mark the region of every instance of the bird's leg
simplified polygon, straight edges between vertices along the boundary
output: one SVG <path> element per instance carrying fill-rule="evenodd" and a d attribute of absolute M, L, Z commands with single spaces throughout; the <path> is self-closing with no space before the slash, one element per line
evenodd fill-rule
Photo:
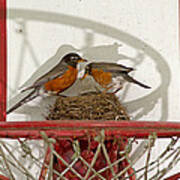
<path fill-rule="evenodd" d="M 68 97 L 66 95 L 62 95 L 60 92 L 55 95 L 57 96 L 64 97 Z"/>
<path fill-rule="evenodd" d="M 122 89 L 122 86 L 120 87 L 113 92 L 113 94 L 115 94 L 120 90 Z"/>
<path fill-rule="evenodd" d="M 104 89 L 102 93 L 105 94 L 109 91 L 107 90 L 111 90 L 109 89 L 113 88 L 114 84 L 112 83 L 107 86 L 102 87 L 104 88 Z"/>
<path fill-rule="evenodd" d="M 58 96 L 63 97 L 68 97 L 65 95 L 58 94 Z"/>
<path fill-rule="evenodd" d="M 97 93 L 101 93 L 102 91 L 96 86 L 93 87 L 95 88 Z"/>
<path fill-rule="evenodd" d="M 112 93 L 115 94 L 120 90 L 124 87 L 123 86 L 124 82 L 120 81 L 119 83 L 119 87 Z"/>

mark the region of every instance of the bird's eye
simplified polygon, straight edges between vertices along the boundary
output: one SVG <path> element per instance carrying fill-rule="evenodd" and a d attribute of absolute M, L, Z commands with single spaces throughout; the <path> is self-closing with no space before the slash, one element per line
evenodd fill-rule
<path fill-rule="evenodd" d="M 71 60 L 76 60 L 79 59 L 75 56 L 71 56 Z"/>
<path fill-rule="evenodd" d="M 86 68 L 87 73 L 88 72 L 90 71 L 90 67 L 88 65 Z"/>

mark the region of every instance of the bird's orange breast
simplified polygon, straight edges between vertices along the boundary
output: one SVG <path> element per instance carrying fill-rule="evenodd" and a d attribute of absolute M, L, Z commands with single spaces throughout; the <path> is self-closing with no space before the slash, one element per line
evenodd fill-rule
<path fill-rule="evenodd" d="M 112 74 L 109 72 L 104 72 L 103 70 L 97 69 L 92 69 L 91 71 L 92 75 L 96 82 L 100 84 L 102 87 L 106 88 L 112 81 Z"/>
<path fill-rule="evenodd" d="M 68 69 L 62 76 L 48 82 L 44 85 L 44 87 L 46 91 L 50 91 L 58 93 L 62 92 L 66 89 L 70 87 L 75 82 L 77 78 L 78 71 L 77 69 L 72 67 L 73 66 L 68 66 Z"/>

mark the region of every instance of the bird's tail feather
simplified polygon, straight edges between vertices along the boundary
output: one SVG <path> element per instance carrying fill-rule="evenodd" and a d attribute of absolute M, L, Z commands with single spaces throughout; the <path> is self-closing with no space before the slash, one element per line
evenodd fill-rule
<path fill-rule="evenodd" d="M 34 99 L 38 96 L 38 93 L 36 93 L 36 90 L 34 90 L 31 92 L 21 100 L 12 107 L 9 109 L 7 109 L 9 110 L 5 113 L 8 114 L 20 107 L 22 105 Z"/>
<path fill-rule="evenodd" d="M 128 81 L 136 84 L 144 88 L 148 89 L 152 88 L 151 87 L 144 84 L 136 80 L 135 79 L 128 75 L 127 77 L 126 75 L 126 77 Z"/>
<path fill-rule="evenodd" d="M 30 86 L 26 88 L 21 90 L 21 94 L 22 93 L 33 88 L 34 88 L 34 86 Z"/>

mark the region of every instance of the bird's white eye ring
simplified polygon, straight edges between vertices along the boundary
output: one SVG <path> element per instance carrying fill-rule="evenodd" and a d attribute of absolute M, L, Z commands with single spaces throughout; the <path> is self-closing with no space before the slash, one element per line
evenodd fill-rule
<path fill-rule="evenodd" d="M 74 56 L 70 56 L 72 57 L 69 59 L 74 60 Z"/>
<path fill-rule="evenodd" d="M 80 59 L 76 56 L 73 56 L 72 55 L 71 60 L 77 60 Z"/>

